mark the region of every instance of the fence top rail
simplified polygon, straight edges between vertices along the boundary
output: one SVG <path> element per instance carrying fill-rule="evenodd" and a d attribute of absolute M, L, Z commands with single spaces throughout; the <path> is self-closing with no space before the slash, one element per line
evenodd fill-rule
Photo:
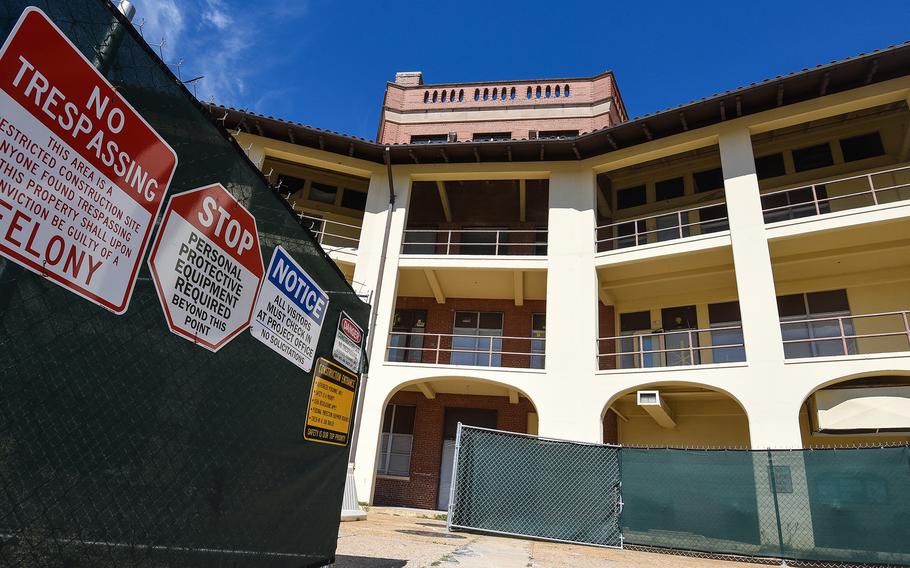
<path fill-rule="evenodd" d="M 668 331 L 661 331 L 634 333 L 636 334 L 605 337 L 598 338 L 598 341 L 603 341 L 619 339 L 630 339 L 644 337 L 652 337 L 672 335 L 687 334 L 704 333 L 729 330 L 742 330 L 742 325 L 735 325 L 729 326 L 706 328 L 672 330 Z"/>
<path fill-rule="evenodd" d="M 498 339 L 521 340 L 534 340 L 545 341 L 546 337 L 513 336 L 474 335 L 441 333 L 429 333 L 403 332 L 391 331 L 388 335 L 397 335 L 420 336 L 424 337 L 428 336 L 462 338 Z"/>
<path fill-rule="evenodd" d="M 784 188 L 762 193 L 762 197 L 804 189 L 822 185 L 832 184 L 865 178 L 870 179 L 875 176 L 904 171 L 910 171 L 910 165 L 874 171 L 845 177 L 837 178 L 824 179 L 810 183 L 794 185 Z M 871 189 L 878 191 L 886 190 L 891 188 L 875 188 L 872 185 Z"/>
<path fill-rule="evenodd" d="M 597 226 L 597 229 L 603 229 L 638 221 L 654 219 L 695 211 L 712 207 L 719 205 L 725 205 L 725 199 L 716 199 L 704 204 L 693 207 L 678 209 L 673 209 L 665 211 L 621 219 L 614 222 Z"/>
<path fill-rule="evenodd" d="M 614 444 L 590 442 L 580 441 L 561 438 L 546 437 L 537 435 L 496 429 L 469 425 L 459 422 L 458 427 L 459 431 L 468 429 L 477 430 L 520 437 L 531 438 L 549 442 L 569 443 L 571 444 L 602 447 L 621 448 L 622 444 Z"/>

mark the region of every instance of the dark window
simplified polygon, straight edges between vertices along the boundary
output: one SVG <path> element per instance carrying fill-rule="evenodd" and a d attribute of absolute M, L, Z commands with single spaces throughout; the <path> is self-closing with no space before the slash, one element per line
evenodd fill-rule
<path fill-rule="evenodd" d="M 303 179 L 283 174 L 279 174 L 278 179 L 278 184 L 282 192 L 289 192 L 293 194 L 303 189 L 306 181 Z"/>
<path fill-rule="evenodd" d="M 740 309 L 738 301 L 732 301 L 730 302 L 716 303 L 708 305 L 709 320 L 711 324 L 737 322 L 741 321 Z"/>
<path fill-rule="evenodd" d="M 622 189 L 617 191 L 617 209 L 624 209 L 633 207 L 643 205 L 647 202 L 646 189 L 644 185 L 640 185 L 632 188 Z"/>
<path fill-rule="evenodd" d="M 342 200 L 341 205 L 342 207 L 361 211 L 365 210 L 367 195 L 366 193 L 349 189 L 345 189 L 342 194 Z"/>
<path fill-rule="evenodd" d="M 717 205 L 703 208 L 698 211 L 699 221 L 698 227 L 702 234 L 717 232 L 729 229 L 729 224 L 727 210 L 725 203 Z"/>
<path fill-rule="evenodd" d="M 807 315 L 807 311 L 803 294 L 790 294 L 792 295 L 777 296 L 777 302 L 779 314 L 780 317 L 786 317 L 803 316 Z"/>
<path fill-rule="evenodd" d="M 577 137 L 580 131 L 576 130 L 553 130 L 551 131 L 540 131 L 538 135 L 538 139 L 551 139 L 566 138 Z"/>
<path fill-rule="evenodd" d="M 756 158 L 755 161 L 756 171 L 758 180 L 766 179 L 781 176 L 786 174 L 783 153 L 778 153 Z"/>
<path fill-rule="evenodd" d="M 502 338 L 503 314 L 499 312 L 460 312 L 455 312 L 455 317 L 452 341 L 451 364 L 494 367 L 500 367 L 502 362 Z"/>
<path fill-rule="evenodd" d="M 881 156 L 885 153 L 880 135 L 877 131 L 870 133 L 843 139 L 839 141 L 845 162 L 855 161 L 877 156 Z"/>
<path fill-rule="evenodd" d="M 507 246 L 509 233 L 504 231 L 507 227 L 465 226 L 463 231 L 460 235 L 461 246 L 460 247 L 460 254 L 473 255 L 488 255 L 505 254 L 509 251 Z"/>
<path fill-rule="evenodd" d="M 427 317 L 427 310 L 419 310 L 401 309 L 395 311 L 391 336 L 390 334 L 388 360 L 399 362 L 421 362 L 422 358 Z"/>
<path fill-rule="evenodd" d="M 424 144 L 431 143 L 448 142 L 448 134 L 432 134 L 430 135 L 412 135 L 410 141 L 413 144 Z"/>
<path fill-rule="evenodd" d="M 389 404 L 384 415 L 383 426 L 382 433 L 407 434 L 413 434 L 414 428 L 414 421 L 416 413 L 416 406 L 395 405 Z M 394 425 L 393 422 L 393 415 L 392 408 L 394 405 Z"/>
<path fill-rule="evenodd" d="M 498 132 L 496 133 L 475 133 L 472 138 L 473 141 L 488 141 L 507 140 L 511 139 L 511 132 Z"/>
<path fill-rule="evenodd" d="M 530 343 L 532 355 L 530 359 L 530 368 L 537 369 L 543 369 L 545 361 L 545 354 L 546 318 L 545 314 L 532 314 L 532 327 L 531 336 L 532 338 Z"/>
<path fill-rule="evenodd" d="M 457 426 L 460 421 L 463 425 L 494 429 L 497 427 L 497 411 L 493 410 L 449 407 L 445 409 L 443 439 L 455 440 L 457 432 Z"/>
<path fill-rule="evenodd" d="M 665 200 L 682 196 L 684 195 L 684 177 L 678 177 L 667 180 L 659 181 L 655 183 L 656 199 L 659 201 Z"/>
<path fill-rule="evenodd" d="M 839 290 L 808 293 L 806 294 L 809 311 L 810 314 L 828 313 L 837 312 L 847 312 L 850 310 L 846 290 Z"/>
<path fill-rule="evenodd" d="M 695 305 L 666 308 L 661 310 L 662 324 L 664 331 L 662 336 L 665 352 L 663 356 L 663 364 L 667 366 L 675 366 L 700 364 L 700 356 L 698 334 L 683 330 L 697 329 L 697 314 Z"/>
<path fill-rule="evenodd" d="M 620 331 L 627 332 L 650 330 L 651 328 L 650 311 L 642 311 L 640 312 L 633 312 L 620 314 Z"/>
<path fill-rule="evenodd" d="M 694 173 L 694 188 L 696 193 L 700 193 L 724 188 L 724 181 L 721 167 L 713 169 Z"/>
<path fill-rule="evenodd" d="M 825 143 L 800 149 L 792 150 L 795 171 L 800 172 L 829 166 L 833 164 L 833 157 L 831 151 L 830 144 Z"/>
<path fill-rule="evenodd" d="M 662 320 L 662 324 L 665 331 L 670 331 L 676 329 L 693 329 L 697 328 L 697 315 L 695 306 L 681 306 L 677 307 L 665 308 L 661 310 Z"/>
<path fill-rule="evenodd" d="M 310 200 L 334 205 L 338 189 L 337 187 L 317 182 L 313 182 L 310 187 L 309 198 Z"/>

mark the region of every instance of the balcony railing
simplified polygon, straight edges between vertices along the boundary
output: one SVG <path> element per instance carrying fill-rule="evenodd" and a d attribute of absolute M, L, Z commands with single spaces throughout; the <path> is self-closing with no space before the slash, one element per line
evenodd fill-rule
<path fill-rule="evenodd" d="M 832 212 L 901 201 L 910 199 L 910 166 L 906 166 L 832 180 L 814 184 L 770 192 L 762 194 L 761 199 L 765 223 L 820 215 Z"/>
<path fill-rule="evenodd" d="M 688 366 L 718 363 L 745 362 L 745 351 L 741 325 L 728 326 L 663 332 L 642 333 L 600 338 L 598 342 L 598 368 L 602 370 L 609 369 L 626 369 Z"/>
<path fill-rule="evenodd" d="M 509 229 L 487 228 L 471 228 L 467 229 L 405 229 L 402 248 L 402 254 L 427 255 L 491 255 L 495 256 L 512 255 L 528 256 L 532 255 L 543 256 L 547 255 L 547 229 Z"/>
<path fill-rule="evenodd" d="M 868 314 L 805 318 L 781 322 L 785 355 L 787 359 L 857 355 L 910 351 L 910 311 L 896 311 Z"/>
<path fill-rule="evenodd" d="M 297 214 L 309 229 L 313 232 L 316 239 L 324 248 L 347 248 L 354 249 L 358 248 L 361 230 L 361 226 L 321 218 L 311 215 L 305 213 Z"/>
<path fill-rule="evenodd" d="M 653 243 L 675 240 L 697 235 L 717 232 L 729 229 L 726 206 L 724 202 L 627 219 L 613 223 L 597 226 L 595 238 L 598 252 L 633 247 Z"/>
<path fill-rule="evenodd" d="M 491 367 L 523 368 L 544 369 L 544 360 L 545 338 L 526 337 L 399 332 L 391 332 L 387 347 L 386 360 L 390 362 L 400 362 Z"/>

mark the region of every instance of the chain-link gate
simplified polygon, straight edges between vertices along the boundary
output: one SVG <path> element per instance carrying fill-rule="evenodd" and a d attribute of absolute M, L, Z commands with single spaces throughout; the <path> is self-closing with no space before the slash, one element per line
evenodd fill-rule
<path fill-rule="evenodd" d="M 910 566 L 910 448 L 905 446 L 852 449 L 796 450 L 696 450 L 622 447 L 562 441 L 460 425 L 449 511 L 450 528 L 608 546 L 630 545 L 638 549 L 684 551 L 711 557 L 734 556 L 751 558 L 778 559 L 818 565 Z"/>
<path fill-rule="evenodd" d="M 449 528 L 473 530 L 611 547 L 622 547 L 619 519 L 622 505 L 620 491 L 620 456 L 618 447 L 556 440 L 467 426 L 459 424 L 448 521 Z"/>
<path fill-rule="evenodd" d="M 323 565 L 333 559 L 349 448 L 304 440 L 304 431 L 312 377 L 244 331 L 215 354 L 170 332 L 144 258 L 128 310 L 120 316 L 93 304 L 4 258 L 0 262 L 0 566 L 97 568 L 255 566 L 293 567 Z M 114 22 L 126 30 L 104 75 L 176 152 L 180 158 L 167 196 L 219 182 L 255 217 L 265 263 L 280 244 L 331 298 L 316 353 L 331 353 L 336 323 L 342 310 L 366 329 L 368 311 L 289 206 L 236 145 L 109 2 L 97 0 L 0 0 L 0 39 L 6 37 L 27 6 L 36 4 L 91 62 Z"/>

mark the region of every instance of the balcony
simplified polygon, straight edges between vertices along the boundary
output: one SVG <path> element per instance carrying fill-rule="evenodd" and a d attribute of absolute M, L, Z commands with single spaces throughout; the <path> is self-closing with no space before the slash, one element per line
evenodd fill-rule
<path fill-rule="evenodd" d="M 813 317 L 780 321 L 786 359 L 796 359 L 904 352 L 910 351 L 910 310 L 877 313 L 823 317 Z"/>
<path fill-rule="evenodd" d="M 690 329 L 675 331 L 658 331 L 647 333 L 624 334 L 620 336 L 602 337 L 597 340 L 598 348 L 597 364 L 599 370 L 616 369 L 638 369 L 672 367 L 683 367 L 722 363 L 737 363 L 746 361 L 742 329 L 741 325 L 731 325 L 697 329 Z"/>
<path fill-rule="evenodd" d="M 306 213 L 302 213 L 298 215 L 315 236 L 318 243 L 328 252 L 332 250 L 348 249 L 352 252 L 358 248 L 361 229 L 361 226 L 332 220 Z"/>
<path fill-rule="evenodd" d="M 764 193 L 761 197 L 764 219 L 766 224 L 795 219 L 822 215 L 835 212 L 910 200 L 910 165 L 901 167 L 882 170 Z"/>
<path fill-rule="evenodd" d="M 545 337 L 525 337 L 459 334 L 404 332 L 395 331 L 389 334 L 385 361 L 394 362 L 480 367 L 544 369 Z"/>
<path fill-rule="evenodd" d="M 693 236 L 721 232 L 729 229 L 726 206 L 724 202 L 716 202 L 709 205 L 663 212 L 646 216 L 636 217 L 598 226 L 595 237 L 598 252 L 603 252 L 681 239 Z"/>
<path fill-rule="evenodd" d="M 459 229 L 405 229 L 401 253 L 407 255 L 531 256 L 547 256 L 547 229 L 505 229 L 494 227 L 475 227 Z"/>

